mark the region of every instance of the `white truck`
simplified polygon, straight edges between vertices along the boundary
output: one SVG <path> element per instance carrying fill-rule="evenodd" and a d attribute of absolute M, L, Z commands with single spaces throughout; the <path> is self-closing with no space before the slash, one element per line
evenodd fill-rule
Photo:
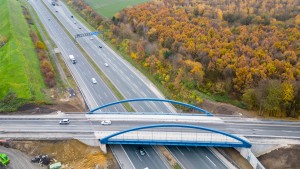
<path fill-rule="evenodd" d="M 72 63 L 75 64 L 76 62 L 76 60 L 74 56 L 73 55 L 69 55 L 69 57 Z"/>

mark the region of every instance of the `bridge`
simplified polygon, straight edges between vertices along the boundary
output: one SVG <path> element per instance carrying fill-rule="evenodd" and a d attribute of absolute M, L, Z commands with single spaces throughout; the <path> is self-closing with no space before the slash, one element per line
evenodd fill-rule
<path fill-rule="evenodd" d="M 109 132 L 105 131 L 96 133 L 96 137 L 100 140 L 101 144 L 129 144 L 164 145 L 189 146 L 206 146 L 229 147 L 243 147 L 250 148 L 251 144 L 245 140 L 234 135 L 220 131 L 204 127 L 194 125 L 176 124 L 158 124 L 154 125 L 142 126 L 120 131 L 111 131 Z M 97 110 L 122 103 L 147 101 L 164 102 L 172 103 L 194 109 L 202 113 L 207 116 L 212 116 L 212 113 L 200 108 L 193 105 L 177 101 L 171 100 L 162 99 L 154 98 L 140 98 L 136 99 L 131 99 L 123 100 L 106 104 L 90 111 L 89 114 L 94 114 Z M 150 131 L 146 129 L 165 129 L 167 128 L 174 128 L 193 129 L 196 131 L 188 131 L 174 132 L 167 130 Z M 192 119 L 197 116 L 192 116 L 191 120 Z"/>
<path fill-rule="evenodd" d="M 100 142 L 100 148 L 105 151 L 106 149 L 106 144 L 130 144 L 153 145 L 173 145 L 184 146 L 241 147 L 249 149 L 252 143 L 260 143 L 260 140 L 267 138 L 273 142 L 275 138 L 279 138 L 290 144 L 300 144 L 299 122 L 263 121 L 251 118 L 246 118 L 235 116 L 212 116 L 211 112 L 206 113 L 200 108 L 196 109 L 204 114 L 157 113 L 147 112 L 100 112 L 101 108 L 131 101 L 126 100 L 107 104 L 84 114 L 77 114 L 75 113 L 67 114 L 60 112 L 50 115 L 0 115 L 0 139 L 65 139 L 72 138 L 82 140 L 94 140 L 94 142 Z M 72 122 L 68 125 L 59 125 L 58 121 L 63 118 L 68 118 Z M 101 125 L 101 120 L 112 120 L 112 125 Z M 180 105 L 186 105 L 190 108 L 194 108 L 193 105 L 183 104 L 173 101 Z M 144 101 L 148 99 L 138 99 L 137 101 Z M 291 139 L 289 143 L 284 139 Z M 253 141 L 255 137 L 257 142 Z"/>

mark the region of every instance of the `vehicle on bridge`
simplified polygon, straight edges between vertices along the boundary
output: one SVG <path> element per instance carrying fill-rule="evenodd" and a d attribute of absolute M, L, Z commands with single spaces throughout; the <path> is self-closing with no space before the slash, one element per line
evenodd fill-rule
<path fill-rule="evenodd" d="M 6 154 L 0 154 L 0 163 L 1 165 L 0 166 L 3 165 L 5 166 L 9 164 L 10 160 Z"/>
<path fill-rule="evenodd" d="M 109 120 L 105 120 L 100 123 L 103 125 L 110 125 L 111 123 L 111 121 Z"/>
<path fill-rule="evenodd" d="M 59 124 L 62 125 L 66 125 L 70 123 L 70 120 L 68 119 L 63 119 L 59 121 Z"/>

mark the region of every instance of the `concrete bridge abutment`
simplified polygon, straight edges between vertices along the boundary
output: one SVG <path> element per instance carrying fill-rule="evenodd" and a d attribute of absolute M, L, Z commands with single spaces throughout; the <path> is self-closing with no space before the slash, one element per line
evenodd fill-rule
<path fill-rule="evenodd" d="M 100 148 L 104 154 L 107 154 L 107 148 L 106 144 L 101 144 L 100 142 Z"/>

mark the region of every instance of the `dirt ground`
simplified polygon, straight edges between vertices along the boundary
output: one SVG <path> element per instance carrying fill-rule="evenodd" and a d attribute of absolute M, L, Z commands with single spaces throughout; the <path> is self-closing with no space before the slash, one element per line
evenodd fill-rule
<path fill-rule="evenodd" d="M 214 114 L 218 114 L 233 115 L 241 115 L 247 117 L 255 117 L 255 113 L 251 111 L 245 110 L 238 107 L 234 106 L 230 104 L 218 102 L 212 101 L 205 99 L 201 105 L 201 109 L 202 108 Z"/>
<path fill-rule="evenodd" d="M 300 167 L 300 145 L 290 145 L 292 146 L 283 147 L 276 150 L 271 151 L 271 152 L 258 157 L 259 161 L 268 169 L 299 169 Z"/>
<path fill-rule="evenodd" d="M 230 104 L 212 101 L 210 100 L 204 99 L 204 100 L 200 107 L 214 114 L 233 115 L 239 115 L 244 117 L 255 118 L 267 119 L 274 120 L 282 120 L 295 121 L 299 121 L 300 119 L 300 117 L 296 118 L 288 117 L 274 117 L 268 116 L 268 114 L 263 115 L 265 116 L 258 116 L 258 114 L 257 112 L 243 109 L 240 108 Z"/>
<path fill-rule="evenodd" d="M 70 94 L 67 90 L 65 91 L 58 91 L 58 89 L 51 89 L 47 92 L 51 99 L 51 103 L 47 105 L 43 105 L 27 104 L 19 108 L 18 111 L 12 112 L 4 112 L 0 114 L 3 115 L 13 115 L 24 114 L 28 115 L 37 114 L 49 114 L 57 111 L 70 112 L 74 112 L 78 113 L 87 112 L 88 110 L 82 97 L 79 91 L 80 90 L 75 90 L 76 95 L 74 96 L 70 96 Z"/>
<path fill-rule="evenodd" d="M 107 155 L 102 153 L 99 147 L 94 147 L 88 146 L 76 140 L 62 140 L 58 141 L 12 141 L 9 143 L 10 147 L 19 150 L 32 157 L 42 154 L 44 155 L 46 154 L 55 160 L 53 162 L 57 161 L 61 162 L 63 166 L 61 169 L 107 169 L 105 168 L 111 169 L 118 168 L 117 163 L 113 156 L 112 151 L 108 151 Z"/>

